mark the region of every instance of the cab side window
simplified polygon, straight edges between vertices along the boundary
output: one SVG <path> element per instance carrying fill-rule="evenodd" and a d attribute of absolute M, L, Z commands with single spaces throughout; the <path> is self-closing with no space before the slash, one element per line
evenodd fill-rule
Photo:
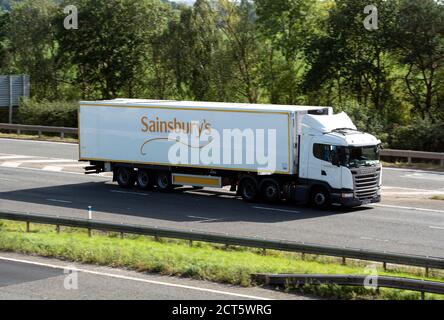
<path fill-rule="evenodd" d="M 331 147 L 330 145 L 320 144 L 314 144 L 313 147 L 313 154 L 316 158 L 324 161 L 331 162 Z"/>

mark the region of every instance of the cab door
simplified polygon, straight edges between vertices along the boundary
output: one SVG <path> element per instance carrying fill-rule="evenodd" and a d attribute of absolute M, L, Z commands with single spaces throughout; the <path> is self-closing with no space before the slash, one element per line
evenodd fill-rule
<path fill-rule="evenodd" d="M 335 147 L 331 145 L 319 142 L 318 142 L 316 138 L 313 138 L 312 150 L 309 153 L 309 178 L 316 180 L 324 181 L 330 185 L 333 188 L 339 189 L 342 188 L 342 179 L 341 168 L 336 165 L 333 165 L 331 161 L 332 157 Z"/>

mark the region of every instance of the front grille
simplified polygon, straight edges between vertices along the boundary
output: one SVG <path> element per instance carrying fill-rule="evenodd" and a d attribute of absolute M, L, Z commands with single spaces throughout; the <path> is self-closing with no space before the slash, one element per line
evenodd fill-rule
<path fill-rule="evenodd" d="M 361 200 L 371 199 L 377 196 L 377 192 L 379 188 L 379 181 L 381 169 L 379 168 L 371 168 L 373 169 L 366 168 L 361 169 L 352 170 L 354 182 L 355 197 Z"/>

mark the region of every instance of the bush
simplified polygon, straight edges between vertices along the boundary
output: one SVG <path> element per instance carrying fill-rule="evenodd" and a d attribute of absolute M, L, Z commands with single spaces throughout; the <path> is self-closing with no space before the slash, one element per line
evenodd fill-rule
<path fill-rule="evenodd" d="M 412 150 L 426 151 L 439 152 L 444 152 L 444 123 L 439 122 L 437 123 L 433 123 L 423 120 L 417 120 L 415 123 L 407 126 L 395 126 L 389 139 L 390 148 Z"/>
<path fill-rule="evenodd" d="M 20 103 L 18 110 L 18 123 L 23 124 L 35 125 L 52 126 L 77 127 L 77 118 L 78 102 L 54 101 L 56 102 L 42 101 L 36 101 L 33 99 L 23 99 Z"/>

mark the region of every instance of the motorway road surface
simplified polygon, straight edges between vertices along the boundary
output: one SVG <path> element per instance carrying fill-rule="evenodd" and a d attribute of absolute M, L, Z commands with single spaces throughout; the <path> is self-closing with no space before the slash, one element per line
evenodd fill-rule
<path fill-rule="evenodd" d="M 232 193 L 222 190 L 194 190 L 183 188 L 171 194 L 120 189 L 105 176 L 85 176 L 76 161 L 79 147 L 73 144 L 47 143 L 0 139 L 0 209 L 35 212 L 54 215 L 84 217 L 88 206 L 93 206 L 93 218 L 118 222 L 196 230 L 275 239 L 289 240 L 329 245 L 444 257 L 444 209 L 441 202 L 426 199 L 432 194 L 444 194 L 444 173 L 410 170 L 384 169 L 383 174 L 385 196 L 381 204 L 346 210 L 337 208 L 327 211 L 319 211 L 303 206 L 289 205 L 249 204 L 235 198 Z"/>
<path fill-rule="evenodd" d="M 134 272 L 125 270 L 63 262 L 58 260 L 7 253 L 0 253 L 0 300 L 39 300 L 54 299 L 69 300 L 102 299 L 123 300 L 127 299 L 136 300 L 236 300 L 240 299 L 259 300 L 278 299 L 282 300 L 295 299 L 307 299 L 306 297 L 260 288 L 246 288 L 194 280 Z M 73 270 L 77 270 L 77 274 L 72 274 Z"/>

